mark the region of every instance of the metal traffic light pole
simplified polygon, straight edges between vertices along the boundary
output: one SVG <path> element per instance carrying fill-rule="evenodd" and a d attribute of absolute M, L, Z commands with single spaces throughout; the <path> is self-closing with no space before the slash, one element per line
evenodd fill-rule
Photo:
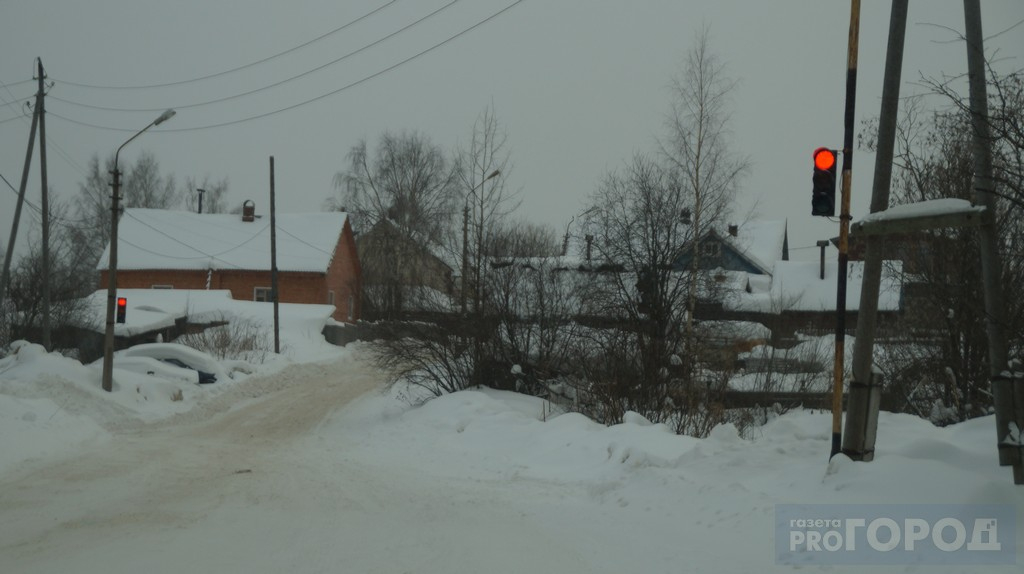
<path fill-rule="evenodd" d="M 850 219 L 850 206 L 853 140 L 860 10 L 860 0 L 852 0 L 849 33 L 848 60 L 844 125 L 843 162 L 842 171 L 839 249 L 837 283 L 836 327 L 835 338 L 835 357 L 833 373 L 833 393 L 832 410 L 833 414 L 832 443 L 830 458 L 841 452 L 842 436 L 842 409 L 846 304 L 848 264 L 848 242 Z"/>

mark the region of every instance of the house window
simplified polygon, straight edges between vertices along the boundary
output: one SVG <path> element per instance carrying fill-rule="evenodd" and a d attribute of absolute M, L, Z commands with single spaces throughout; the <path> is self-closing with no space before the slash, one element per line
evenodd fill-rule
<path fill-rule="evenodd" d="M 165 284 L 155 284 L 150 287 L 153 289 L 174 289 L 173 285 Z"/>
<path fill-rule="evenodd" d="M 720 243 L 712 241 L 701 243 L 701 255 L 704 257 L 719 257 L 721 253 L 720 248 Z"/>
<path fill-rule="evenodd" d="M 333 290 L 329 290 L 327 299 L 329 305 L 334 305 L 335 303 L 335 294 Z"/>
<path fill-rule="evenodd" d="M 272 292 L 271 288 L 267 287 L 254 287 L 254 301 L 259 302 L 272 302 Z"/>
<path fill-rule="evenodd" d="M 349 321 L 354 319 L 354 295 L 349 295 L 348 302 L 348 312 L 347 317 Z"/>

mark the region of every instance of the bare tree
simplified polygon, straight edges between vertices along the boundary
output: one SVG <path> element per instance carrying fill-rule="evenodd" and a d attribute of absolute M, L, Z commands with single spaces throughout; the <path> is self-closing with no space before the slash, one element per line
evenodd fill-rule
<path fill-rule="evenodd" d="M 352 213 L 352 225 L 359 236 L 360 255 L 364 272 L 364 300 L 380 314 L 389 317 L 402 313 L 405 308 L 406 290 L 424 283 L 418 260 L 441 245 L 451 224 L 456 202 L 456 175 L 441 149 L 424 136 L 411 131 L 398 134 L 384 133 L 372 158 L 365 140 L 353 147 L 348 156 L 349 168 L 335 175 L 336 196 L 328 200 L 327 207 Z M 380 230 L 379 240 L 367 241 L 371 230 Z M 379 228 L 383 223 L 388 229 Z"/>
<path fill-rule="evenodd" d="M 687 273 L 680 273 L 674 268 L 685 246 L 694 242 L 693 229 L 681 215 L 690 204 L 691 196 L 687 194 L 677 172 L 639 155 L 621 171 L 609 174 L 591 199 L 592 207 L 586 213 L 586 230 L 594 237 L 593 248 L 599 261 L 613 264 L 617 272 L 594 274 L 590 287 L 592 295 L 585 301 L 584 314 L 616 320 L 630 332 L 627 346 L 619 335 L 602 338 L 595 343 L 609 343 L 607 357 L 624 357 L 617 349 L 634 358 L 625 362 L 633 368 L 618 367 L 606 369 L 605 386 L 631 391 L 621 397 L 624 407 L 659 421 L 669 400 L 669 366 L 680 345 L 679 328 L 684 309 L 680 305 L 689 284 Z"/>
<path fill-rule="evenodd" d="M 94 263 L 86 256 L 89 246 L 78 241 L 76 231 L 66 219 L 67 208 L 65 204 L 50 202 L 50 219 L 53 223 L 50 235 L 49 282 L 51 302 L 51 324 L 58 329 L 69 326 L 84 327 L 90 318 L 83 298 L 94 290 L 95 274 Z M 37 233 L 33 232 L 29 237 L 28 252 L 17 260 L 13 266 L 9 294 L 11 304 L 9 320 L 10 332 L 7 337 L 38 340 L 42 326 L 43 308 L 43 281 L 47 279 L 44 272 L 41 242 Z M 58 337 L 57 344 L 72 345 L 77 342 L 64 337 Z M 0 345 L 7 344 L 10 340 L 0 340 Z"/>
<path fill-rule="evenodd" d="M 135 162 L 127 171 L 124 184 L 124 194 L 125 208 L 140 208 L 169 209 L 178 205 L 180 198 L 173 175 L 161 175 L 159 167 L 159 163 L 156 158 L 151 152 L 143 151 Z"/>
<path fill-rule="evenodd" d="M 713 395 L 725 386 L 725 378 L 701 368 L 702 346 L 695 334 L 693 322 L 698 300 L 715 290 L 715 279 L 701 269 L 701 241 L 710 229 L 724 222 L 748 163 L 729 146 L 730 96 L 737 83 L 726 76 L 724 64 L 711 52 L 708 30 L 703 28 L 681 71 L 672 81 L 672 106 L 666 122 L 667 134 L 659 143 L 659 161 L 638 155 L 623 170 L 609 175 L 591 199 L 585 225 L 591 250 L 600 260 L 593 265 L 609 272 L 593 274 L 593 296 L 587 298 L 585 314 L 618 321 L 621 327 L 593 332 L 592 346 L 602 349 L 597 370 L 587 374 L 590 395 L 598 397 L 607 415 L 616 416 L 625 410 L 635 410 L 653 420 L 672 422 L 680 432 L 704 433 L 722 416 Z"/>
<path fill-rule="evenodd" d="M 552 257 L 561 255 L 561 248 L 556 229 L 552 226 L 534 223 L 524 220 L 510 218 L 498 226 L 490 243 L 486 248 L 485 255 L 489 256 L 498 260 L 516 258 Z"/>
<path fill-rule="evenodd" d="M 228 208 L 225 196 L 228 190 L 228 181 L 226 177 L 219 180 L 211 180 L 209 176 L 204 176 L 201 181 L 191 176 L 186 179 L 182 193 L 184 197 L 185 209 L 191 212 L 199 212 L 200 189 L 202 193 L 202 212 L 214 214 L 227 212 Z"/>
<path fill-rule="evenodd" d="M 698 282 L 701 253 L 700 242 L 706 230 L 721 223 L 728 214 L 742 177 L 750 166 L 748 160 L 737 154 L 730 141 L 731 96 L 738 82 L 727 75 L 725 64 L 711 51 L 709 30 L 706 26 L 700 31 L 695 44 L 687 55 L 685 67 L 671 82 L 672 96 L 671 112 L 667 121 L 668 134 L 661 142 L 662 155 L 678 172 L 692 203 L 689 207 L 691 211 L 694 247 L 690 261 L 690 272 L 687 296 L 686 340 L 693 345 L 693 321 L 698 295 Z"/>
<path fill-rule="evenodd" d="M 111 175 L 114 157 L 110 156 L 101 164 L 98 156 L 94 155 L 90 160 L 86 179 L 79 183 L 79 191 L 72 203 L 72 218 L 76 221 L 71 231 L 77 240 L 86 247 L 85 255 L 94 265 L 109 242 L 111 205 Z M 126 207 L 137 207 L 167 209 L 177 205 L 179 197 L 172 175 L 164 176 L 159 173 L 159 165 L 154 155 L 144 151 L 135 163 L 124 169 L 123 193 Z"/>
<path fill-rule="evenodd" d="M 901 407 L 939 422 L 957 421 L 986 413 L 992 402 L 988 390 L 988 359 L 977 230 L 968 228 L 935 230 L 888 241 L 901 251 L 890 256 L 902 258 L 909 278 L 905 298 L 908 308 L 901 321 L 904 343 L 887 345 L 882 363 L 893 394 L 903 400 Z M 930 109 L 919 96 L 906 101 L 897 127 L 893 204 L 900 204 L 943 198 L 973 199 L 970 111 L 957 105 L 943 109 Z M 1016 201 L 1022 182 L 1019 167 L 1023 150 L 1017 147 L 1012 137 L 997 137 L 993 142 L 994 169 L 999 175 L 995 193 L 1012 201 L 1001 202 L 996 218 L 1003 264 L 1002 274 L 1007 306 L 1002 321 L 1011 340 L 1011 347 L 1020 353 L 1024 339 L 1024 306 L 1012 291 L 1024 280 L 1024 224 L 1021 217 L 1024 202 Z M 1013 122 L 1024 113 L 1018 98 L 1016 112 L 1007 108 L 990 118 L 996 134 L 1013 132 Z M 874 123 L 870 123 L 861 144 L 874 149 Z M 1013 100 L 997 90 L 994 97 L 1008 103 Z"/>
<path fill-rule="evenodd" d="M 88 171 L 85 181 L 79 183 L 79 192 L 74 198 L 72 203 L 76 225 L 72 232 L 77 236 L 77 241 L 86 247 L 86 256 L 94 263 L 98 260 L 110 237 L 111 194 L 109 172 L 113 170 L 113 156 L 109 157 L 101 169 L 99 157 L 95 155 L 89 160 Z"/>
<path fill-rule="evenodd" d="M 482 304 L 482 287 L 485 282 L 486 258 L 500 236 L 506 217 L 518 207 L 518 203 L 508 190 L 506 185 L 510 167 L 510 153 L 507 147 L 507 135 L 501 126 L 492 104 L 477 117 L 468 147 L 458 153 L 458 177 L 460 192 L 464 198 L 463 212 L 464 238 L 466 244 L 462 246 L 463 276 L 471 280 L 466 282 L 471 292 L 472 309 L 479 312 Z M 455 241 L 452 245 L 462 245 L 462 241 Z"/>

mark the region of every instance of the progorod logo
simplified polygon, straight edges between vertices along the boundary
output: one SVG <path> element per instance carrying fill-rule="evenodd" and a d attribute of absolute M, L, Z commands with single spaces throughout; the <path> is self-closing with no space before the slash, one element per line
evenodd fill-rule
<path fill-rule="evenodd" d="M 1011 505 L 777 505 L 775 529 L 776 562 L 786 564 L 1014 564 L 1016 559 L 1015 512 Z"/>

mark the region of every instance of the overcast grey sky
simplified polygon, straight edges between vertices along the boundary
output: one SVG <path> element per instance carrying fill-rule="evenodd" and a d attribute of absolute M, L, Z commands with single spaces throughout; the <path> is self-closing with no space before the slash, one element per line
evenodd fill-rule
<path fill-rule="evenodd" d="M 30 118 L 15 118 L 34 92 L 34 59 L 41 57 L 52 85 L 47 102 L 49 183 L 63 199 L 76 193 L 92 155 L 107 156 L 167 107 L 176 108 L 178 116 L 134 141 L 122 153 L 122 167 L 146 150 L 155 154 L 163 170 L 183 183 L 186 176 L 229 178 L 231 204 L 252 198 L 262 213 L 268 202 L 268 156 L 275 156 L 279 210 L 290 212 L 316 211 L 333 191 L 332 181 L 350 148 L 364 137 L 373 145 L 382 131 L 418 130 L 448 151 L 468 140 L 475 118 L 491 103 L 508 134 L 513 166 L 507 184 L 521 191 L 523 217 L 563 229 L 604 175 L 638 152 L 654 152 L 669 105 L 668 85 L 704 24 L 710 28 L 712 48 L 740 83 L 734 94 L 733 136 L 736 152 L 749 156 L 753 165 L 737 204 L 738 217 L 756 208 L 756 218 L 788 219 L 791 247 L 802 248 L 838 233 L 838 224 L 810 216 L 811 151 L 820 146 L 842 147 L 849 0 L 638 0 L 634 1 L 572 0 L 315 0 L 292 2 L 192 0 L 0 0 L 0 172 L 16 187 L 20 179 Z M 965 49 L 953 30 L 963 30 L 963 9 L 960 0 L 911 1 L 902 94 L 921 93 L 920 76 L 959 75 L 966 69 Z M 857 106 L 858 121 L 878 113 L 890 3 L 866 0 L 862 6 Z M 1022 0 L 982 0 L 984 31 L 988 37 L 1024 19 Z M 999 50 L 1002 71 L 1024 68 L 1024 25 L 989 40 L 987 50 Z M 855 219 L 867 210 L 874 157 L 860 150 L 854 154 L 853 209 Z M 382 7 L 379 11 L 352 26 L 285 55 L 231 73 L 215 75 L 289 50 Z M 0 241 L 6 242 L 13 216 L 14 193 L 0 188 Z M 29 199 L 39 204 L 39 167 L 36 155 L 29 184 Z M 319 70 L 244 97 L 229 97 L 276 83 L 322 66 Z M 396 32 L 394 36 L 334 64 L 329 63 Z M 170 85 L 143 89 L 101 89 L 80 87 Z M 815 257 L 814 249 L 795 250 L 795 258 Z M 398 31 L 440 8 L 422 23 Z M 22 229 L 37 223 L 23 218 Z"/>

